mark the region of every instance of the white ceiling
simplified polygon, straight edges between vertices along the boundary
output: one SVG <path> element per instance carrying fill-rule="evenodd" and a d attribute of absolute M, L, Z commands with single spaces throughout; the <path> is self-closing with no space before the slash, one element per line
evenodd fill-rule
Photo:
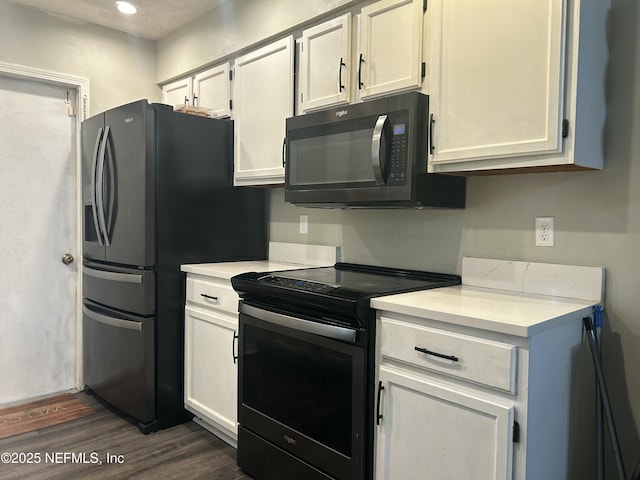
<path fill-rule="evenodd" d="M 128 0 L 139 9 L 136 15 L 124 15 L 116 9 L 115 0 L 9 0 L 13 2 L 37 8 L 46 12 L 73 18 L 118 30 L 144 38 L 154 40 L 161 39 L 173 31 L 189 23 L 215 8 L 220 4 L 230 0 Z"/>

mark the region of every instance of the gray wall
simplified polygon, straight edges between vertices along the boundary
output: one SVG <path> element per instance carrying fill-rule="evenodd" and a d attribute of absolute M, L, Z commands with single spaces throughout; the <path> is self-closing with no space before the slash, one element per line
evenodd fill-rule
<path fill-rule="evenodd" d="M 461 255 L 583 265 L 603 265 L 607 273 L 605 324 L 603 339 L 605 371 L 628 471 L 639 455 L 640 397 L 640 279 L 640 137 L 640 59 L 638 31 L 640 27 L 640 8 L 636 0 L 612 0 L 607 90 L 606 165 L 604 171 L 521 175 L 469 178 L 467 209 L 460 211 L 353 211 L 301 209 L 284 203 L 281 187 L 271 190 L 270 239 L 276 241 L 342 245 L 345 261 L 459 273 Z M 94 113 L 131 100 L 145 97 L 158 99 L 160 95 L 155 83 L 173 78 L 214 62 L 320 15 L 358 2 L 346 0 L 317 0 L 301 2 L 294 0 L 235 0 L 233 10 L 223 9 L 181 29 L 157 44 L 157 72 L 154 63 L 154 44 L 103 28 L 75 23 L 0 1 L 0 60 L 89 77 Z M 556 220 L 556 247 L 550 248 L 535 247 L 532 237 L 535 216 L 554 216 Z M 297 234 L 300 213 L 309 215 L 309 235 Z M 581 452 L 580 461 L 589 464 L 590 452 Z"/>
<path fill-rule="evenodd" d="M 272 191 L 270 237 L 274 241 L 309 243 L 334 243 L 342 246 L 345 261 L 459 273 L 461 256 L 471 256 L 567 264 L 604 266 L 606 270 L 606 305 L 603 336 L 604 368 L 628 475 L 639 458 L 640 394 L 640 206 L 640 54 L 639 48 L 640 8 L 637 0 L 612 0 L 606 97 L 607 119 L 605 135 L 606 162 L 604 171 L 476 177 L 468 178 L 467 205 L 465 211 L 334 211 L 297 208 L 283 203 L 282 189 Z M 536 216 L 555 216 L 556 247 L 534 247 L 534 221 Z M 299 214 L 309 215 L 308 235 L 298 234 Z M 583 452 L 579 462 L 592 463 L 591 452 Z M 609 455 L 608 473 L 615 476 Z M 594 470 L 585 469 L 590 476 Z"/>
<path fill-rule="evenodd" d="M 224 2 L 211 13 L 166 37 L 158 42 L 157 63 L 157 83 L 166 83 L 167 80 L 174 79 L 203 66 L 211 65 L 225 56 L 243 51 L 252 45 L 273 37 L 313 19 L 327 14 L 341 7 L 357 3 L 357 0 L 235 0 Z"/>
<path fill-rule="evenodd" d="M 90 84 L 90 116 L 121 104 L 145 98 L 159 102 L 162 92 L 155 83 L 155 43 L 106 28 L 41 12 L 35 9 L 0 1 L 0 61 L 89 78 Z"/>
<path fill-rule="evenodd" d="M 640 157 L 640 94 L 639 85 L 640 56 L 637 31 L 640 26 L 640 11 L 637 0 L 612 0 L 610 19 L 610 52 L 606 96 L 607 105 L 606 144 L 606 166 L 603 171 L 478 177 L 468 178 L 467 207 L 464 211 L 381 211 L 301 209 L 284 203 L 282 188 L 272 189 L 270 237 L 273 241 L 342 245 L 344 261 L 459 273 L 461 256 L 471 256 L 581 265 L 597 265 L 606 267 L 606 305 L 603 343 L 605 370 L 622 449 L 629 471 L 638 459 L 640 411 L 640 315 Z M 552 248 L 534 247 L 534 221 L 536 216 L 555 216 L 556 246 Z M 584 465 L 571 469 L 583 473 L 576 478 L 593 476 L 593 462 L 589 451 L 577 456 Z M 309 215 L 308 235 L 298 234 L 299 214 Z M 242 14 L 237 14 L 234 20 L 241 31 L 246 28 Z M 614 475 L 609 454 L 609 473 Z"/>

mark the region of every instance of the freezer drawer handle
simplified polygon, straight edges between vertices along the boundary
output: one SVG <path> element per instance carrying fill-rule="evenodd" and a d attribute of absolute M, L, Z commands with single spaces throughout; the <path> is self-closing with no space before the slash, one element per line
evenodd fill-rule
<path fill-rule="evenodd" d="M 201 293 L 200 296 L 206 299 L 212 300 L 214 301 L 218 301 L 218 297 L 217 296 L 213 296 L 203 293 Z"/>
<path fill-rule="evenodd" d="M 116 327 L 139 331 L 143 331 L 143 326 L 142 322 L 133 321 L 129 320 L 112 317 L 100 314 L 91 310 L 86 307 L 83 307 L 83 313 L 88 317 L 99 322 Z"/>
<path fill-rule="evenodd" d="M 92 276 L 97 278 L 121 282 L 143 284 L 143 274 L 132 274 L 115 272 L 111 272 L 84 267 L 83 272 L 84 275 Z"/>
<path fill-rule="evenodd" d="M 435 352 L 428 350 L 428 349 L 416 346 L 414 349 L 419 352 L 429 355 L 435 356 L 441 358 L 450 360 L 454 362 L 458 362 L 459 358 L 453 355 L 448 355 Z"/>

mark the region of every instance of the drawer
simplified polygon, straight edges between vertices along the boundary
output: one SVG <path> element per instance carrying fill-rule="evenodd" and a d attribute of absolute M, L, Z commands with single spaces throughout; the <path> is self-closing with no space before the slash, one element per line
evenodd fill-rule
<path fill-rule="evenodd" d="M 382 357 L 394 359 L 421 368 L 512 393 L 516 391 L 516 369 L 517 347 L 509 344 L 409 323 L 388 318 L 382 317 L 379 333 L 381 353 Z"/>
<path fill-rule="evenodd" d="M 237 314 L 238 308 L 239 297 L 227 280 L 226 282 L 212 278 L 211 280 L 199 278 L 193 278 L 188 274 L 186 282 L 186 300 L 196 305 L 213 308 L 224 311 Z"/>

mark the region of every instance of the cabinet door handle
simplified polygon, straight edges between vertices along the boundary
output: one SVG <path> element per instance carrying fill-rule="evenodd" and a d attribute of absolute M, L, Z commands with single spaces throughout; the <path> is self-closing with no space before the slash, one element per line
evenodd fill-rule
<path fill-rule="evenodd" d="M 194 107 L 198 105 L 198 98 L 194 93 L 193 95 L 193 105 Z"/>
<path fill-rule="evenodd" d="M 433 137 L 434 133 L 434 128 L 435 122 L 434 115 L 432 114 L 430 115 L 429 136 L 429 146 L 430 154 L 433 155 L 435 150 L 435 146 Z"/>
<path fill-rule="evenodd" d="M 364 85 L 362 81 L 362 65 L 364 62 L 363 54 L 361 53 L 359 56 L 358 78 L 358 87 L 359 91 Z"/>
<path fill-rule="evenodd" d="M 207 294 L 201 293 L 201 297 L 211 300 L 218 301 L 218 297 L 216 296 L 212 296 Z"/>
<path fill-rule="evenodd" d="M 339 77 L 338 75 L 339 83 L 339 92 L 341 92 L 343 91 L 345 87 L 342 80 L 342 73 L 343 67 L 346 67 L 346 65 L 343 60 L 343 57 L 340 58 L 339 73 Z"/>
<path fill-rule="evenodd" d="M 447 359 L 456 362 L 460 361 L 459 360 L 459 358 L 453 355 L 448 355 L 435 352 L 429 350 L 425 348 L 416 346 L 414 349 L 419 352 L 429 355 L 435 356 L 440 358 Z"/>
<path fill-rule="evenodd" d="M 236 353 L 236 341 L 238 338 L 237 332 L 234 330 L 232 342 L 232 353 L 233 363 L 236 364 L 237 362 L 238 357 Z"/>
<path fill-rule="evenodd" d="M 189 106 L 187 105 L 189 105 L 189 100 L 187 96 L 185 96 L 184 101 L 185 105 Z"/>
<path fill-rule="evenodd" d="M 377 398 L 376 417 L 376 424 L 380 426 L 380 420 L 382 420 L 384 416 L 380 413 L 381 403 L 381 394 L 384 389 L 383 384 L 382 386 L 382 381 L 379 381 L 378 388 Z"/>

